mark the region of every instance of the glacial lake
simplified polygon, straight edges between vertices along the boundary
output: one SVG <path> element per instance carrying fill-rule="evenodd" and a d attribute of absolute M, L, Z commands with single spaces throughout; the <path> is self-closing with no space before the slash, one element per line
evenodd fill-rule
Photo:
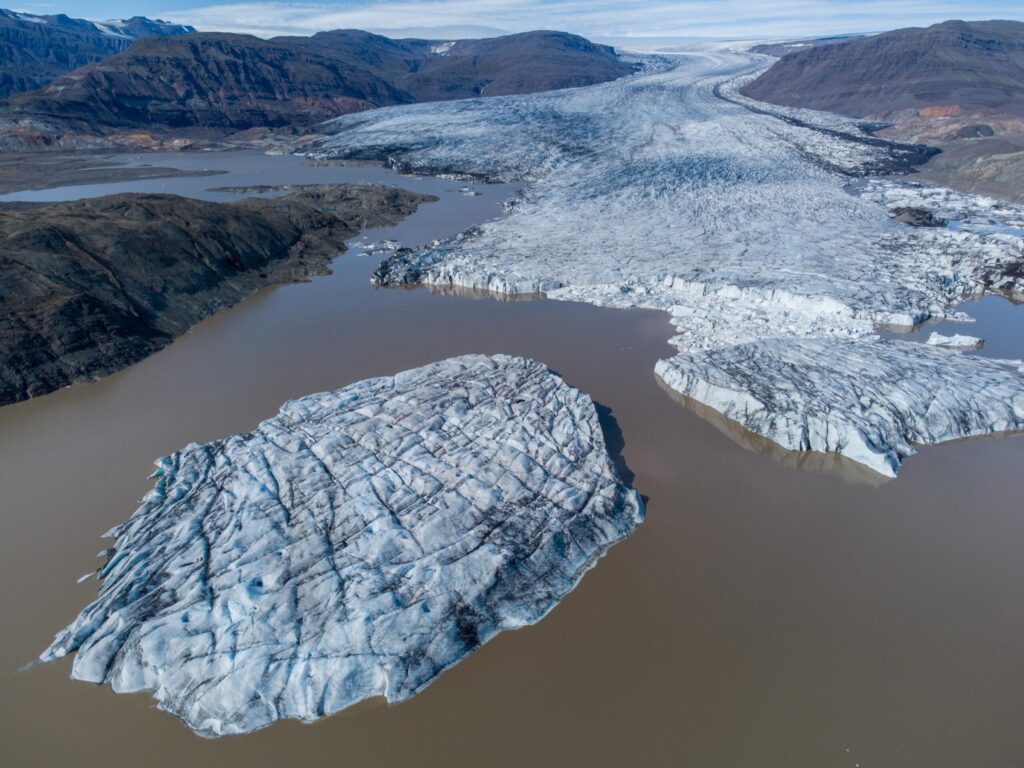
<path fill-rule="evenodd" d="M 1024 437 L 1017 434 L 923 448 L 891 482 L 839 458 L 787 454 L 715 417 L 682 406 L 656 381 L 653 364 L 672 352 L 668 319 L 658 312 L 614 310 L 546 300 L 507 301 L 414 290 L 377 290 L 368 285 L 376 261 L 355 247 L 335 262 L 333 275 L 270 289 L 205 322 L 158 354 L 107 379 L 0 409 L 0 572 L 5 625 L 0 637 L 0 761 L 5 765 L 60 764 L 117 766 L 472 765 L 916 766 L 1013 765 L 1024 759 L 1020 690 L 1024 689 L 1024 513 L 1021 489 Z M 152 460 L 188 444 L 250 429 L 291 398 L 469 352 L 517 354 L 537 358 L 612 411 L 611 442 L 649 502 L 645 524 L 611 552 L 555 610 L 537 625 L 500 635 L 401 706 L 370 702 L 309 726 L 287 721 L 247 736 L 205 741 L 156 708 L 148 694 L 126 695 L 68 679 L 70 661 L 22 670 L 96 593 L 96 580 L 75 581 L 98 566 L 103 532 L 128 517 L 151 484 Z M 482 186 L 402 176 L 378 167 L 310 166 L 298 158 L 236 152 L 153 155 L 122 160 L 228 173 L 25 192 L 8 198 L 50 200 L 123 191 L 160 191 L 226 200 L 210 188 L 260 183 L 386 182 L 440 197 L 394 228 L 366 232 L 354 244 L 392 238 L 414 246 L 496 216 L 517 185 Z M 931 330 L 987 337 L 987 351 L 1020 349 L 1024 333 L 1022 309 L 991 296 L 965 308 L 979 322 L 926 327 L 904 338 L 924 340 Z"/>
<path fill-rule="evenodd" d="M 963 303 L 956 308 L 971 317 L 974 322 L 964 322 L 942 319 L 929 320 L 911 329 L 882 332 L 883 337 L 908 341 L 925 342 L 933 332 L 950 337 L 957 334 L 977 337 L 984 339 L 984 347 L 971 353 L 995 358 L 1024 360 L 1024 305 L 1015 304 L 1005 297 L 997 295 L 986 295 Z"/>

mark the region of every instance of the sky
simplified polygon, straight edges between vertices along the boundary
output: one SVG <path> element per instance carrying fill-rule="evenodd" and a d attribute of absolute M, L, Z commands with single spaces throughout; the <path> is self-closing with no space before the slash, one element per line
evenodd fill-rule
<path fill-rule="evenodd" d="M 665 37 L 778 38 L 879 31 L 907 26 L 922 26 L 948 19 L 1024 19 L 1024 0 L 802 0 L 592 0 L 20 0 L 7 0 L 13 9 L 35 13 L 65 13 L 71 16 L 98 19 L 144 15 L 193 25 L 201 30 L 235 31 L 267 36 L 278 34 L 311 34 L 319 30 L 352 27 L 385 33 L 418 34 L 428 37 L 467 37 L 544 28 L 564 30 L 595 38 Z"/>

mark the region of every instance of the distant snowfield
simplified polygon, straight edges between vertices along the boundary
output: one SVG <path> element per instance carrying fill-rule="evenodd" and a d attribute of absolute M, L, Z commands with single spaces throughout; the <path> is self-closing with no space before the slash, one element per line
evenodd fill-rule
<path fill-rule="evenodd" d="M 649 56 L 644 73 L 611 83 L 560 92 L 390 108 L 341 117 L 325 125 L 333 135 L 313 153 L 320 157 L 385 159 L 409 171 L 532 182 L 506 216 L 451 241 L 392 258 L 380 271 L 382 284 L 409 282 L 468 287 L 506 294 L 544 291 L 549 298 L 614 306 L 664 309 L 672 317 L 678 354 L 657 364 L 657 373 L 669 386 L 790 449 L 837 452 L 891 476 L 917 444 L 1024 427 L 1024 365 L 1019 361 L 984 360 L 940 347 L 878 339 L 876 325 L 910 325 L 931 317 L 956 316 L 955 304 L 986 291 L 1024 292 L 1024 240 L 1009 233 L 1024 225 L 1024 209 L 982 198 L 877 179 L 851 184 L 860 178 L 906 166 L 914 150 L 867 138 L 854 121 L 834 115 L 758 104 L 737 94 L 736 89 L 771 60 L 718 45 L 677 57 Z M 957 228 L 915 228 L 892 220 L 891 208 L 921 206 L 957 223 Z"/>

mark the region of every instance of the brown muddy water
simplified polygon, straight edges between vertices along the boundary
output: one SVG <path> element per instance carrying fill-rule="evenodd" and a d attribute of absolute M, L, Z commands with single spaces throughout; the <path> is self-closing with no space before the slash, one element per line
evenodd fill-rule
<path fill-rule="evenodd" d="M 333 276 L 269 290 L 203 323 L 162 352 L 115 376 L 0 410 L 0 616 L 0 764 L 7 766 L 291 766 L 491 765 L 764 767 L 1009 766 L 1024 764 L 1024 481 L 1024 436 L 1014 435 L 925 448 L 888 483 L 843 461 L 811 457 L 801 462 L 720 420 L 684 407 L 660 387 L 653 373 L 654 361 L 668 353 L 669 322 L 659 313 L 603 309 L 544 300 L 512 302 L 433 294 L 426 290 L 373 290 L 366 281 L 376 262 L 354 250 L 337 260 Z M 287 399 L 468 352 L 520 354 L 541 360 L 612 411 L 622 434 L 622 457 L 649 501 L 645 525 L 611 552 L 553 612 L 537 625 L 501 635 L 401 706 L 370 702 L 310 726 L 286 721 L 249 735 L 207 742 L 155 707 L 147 694 L 127 695 L 68 679 L 70 661 L 20 671 L 92 597 L 98 583 L 75 579 L 97 567 L 102 532 L 129 516 L 150 486 L 151 460 L 186 445 L 250 429 Z M 236 154 L 147 158 L 151 163 L 233 168 L 234 172 L 170 190 L 198 194 L 209 187 L 239 184 L 246 173 L 263 182 L 383 179 L 442 197 L 392 230 L 370 232 L 367 239 L 393 237 L 414 245 L 495 215 L 513 187 L 478 187 L 479 197 L 460 194 L 461 184 L 397 177 L 380 169 L 308 169 L 296 159 Z M 156 189 L 152 180 L 116 188 Z M 1019 310 L 1014 334 L 1024 335 Z"/>

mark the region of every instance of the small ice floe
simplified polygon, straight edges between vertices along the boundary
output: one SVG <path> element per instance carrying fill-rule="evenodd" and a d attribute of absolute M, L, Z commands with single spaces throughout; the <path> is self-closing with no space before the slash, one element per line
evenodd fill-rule
<path fill-rule="evenodd" d="M 932 332 L 926 342 L 928 345 L 958 350 L 976 350 L 982 348 L 984 344 L 984 339 L 966 335 L 957 334 L 950 336 Z"/>

